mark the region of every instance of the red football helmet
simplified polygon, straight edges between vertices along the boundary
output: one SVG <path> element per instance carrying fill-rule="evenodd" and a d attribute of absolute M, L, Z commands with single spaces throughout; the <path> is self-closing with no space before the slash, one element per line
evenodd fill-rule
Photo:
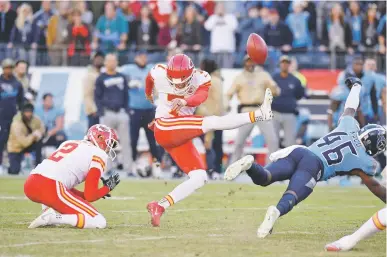
<path fill-rule="evenodd" d="M 114 129 L 102 124 L 97 124 L 90 127 L 85 138 L 87 140 L 93 143 L 93 144 L 101 149 L 107 153 L 109 157 L 113 160 L 116 158 L 116 154 L 114 150 L 117 148 L 118 144 L 118 137 Z"/>
<path fill-rule="evenodd" d="M 175 94 L 180 96 L 194 93 L 192 87 L 191 82 L 194 71 L 194 65 L 191 59 L 187 55 L 183 54 L 178 54 L 171 57 L 168 63 L 166 71 L 167 71 L 167 77 L 168 81 L 173 88 Z"/>

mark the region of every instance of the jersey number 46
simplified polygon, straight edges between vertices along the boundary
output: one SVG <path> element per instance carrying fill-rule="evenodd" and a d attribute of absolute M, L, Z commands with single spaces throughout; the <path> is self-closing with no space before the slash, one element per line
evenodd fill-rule
<path fill-rule="evenodd" d="M 355 148 L 350 140 L 340 144 L 334 148 L 329 149 L 323 152 L 322 153 L 322 154 L 326 160 L 329 166 L 338 164 L 342 162 L 343 160 L 343 154 L 342 150 L 348 147 L 353 155 L 357 155 L 356 149 Z M 344 132 L 334 132 L 329 134 L 322 138 L 324 142 L 317 145 L 317 147 L 321 147 L 328 146 L 332 144 L 337 141 L 341 141 L 342 139 L 341 135 L 342 136 L 348 136 L 348 134 Z"/>

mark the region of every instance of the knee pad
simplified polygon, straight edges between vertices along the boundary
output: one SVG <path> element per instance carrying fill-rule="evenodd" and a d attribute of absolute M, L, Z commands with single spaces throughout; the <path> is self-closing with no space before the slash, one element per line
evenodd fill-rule
<path fill-rule="evenodd" d="M 207 184 L 208 179 L 207 172 L 204 170 L 192 170 L 188 175 L 190 179 L 191 180 L 196 181 L 197 186 L 199 186 L 196 188 L 199 188 L 205 185 L 206 182 Z"/>
<path fill-rule="evenodd" d="M 107 223 L 106 220 L 102 214 L 98 214 L 98 215 L 94 217 L 90 217 L 90 219 L 86 219 L 86 223 L 84 227 L 85 228 L 95 228 L 102 229 L 106 228 Z"/>

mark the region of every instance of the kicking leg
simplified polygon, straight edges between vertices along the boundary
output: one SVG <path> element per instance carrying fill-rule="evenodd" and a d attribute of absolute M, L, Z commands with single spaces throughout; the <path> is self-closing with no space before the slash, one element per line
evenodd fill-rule
<path fill-rule="evenodd" d="M 206 133 L 210 131 L 217 130 L 226 130 L 238 128 L 242 126 L 260 121 L 270 120 L 274 117 L 271 109 L 271 105 L 273 98 L 272 94 L 270 89 L 266 89 L 264 102 L 259 108 L 259 109 L 253 112 L 245 113 L 230 114 L 223 116 L 212 116 L 204 117 L 202 127 L 203 132 Z"/>
<path fill-rule="evenodd" d="M 151 222 L 153 226 L 159 226 L 161 216 L 165 210 L 172 205 L 182 200 L 190 195 L 203 186 L 208 180 L 206 171 L 205 171 L 203 162 L 200 155 L 191 141 L 190 141 L 180 146 L 167 150 L 178 165 L 190 178 L 179 185 L 171 192 L 163 198 L 158 202 L 154 202 L 150 203 L 147 207 L 152 217 Z"/>
<path fill-rule="evenodd" d="M 325 248 L 326 251 L 348 251 L 352 249 L 358 242 L 367 238 L 371 236 L 380 231 L 385 230 L 386 226 L 386 207 L 376 213 L 366 222 L 357 230 L 352 234 L 344 237 L 336 241 L 326 245 Z"/>

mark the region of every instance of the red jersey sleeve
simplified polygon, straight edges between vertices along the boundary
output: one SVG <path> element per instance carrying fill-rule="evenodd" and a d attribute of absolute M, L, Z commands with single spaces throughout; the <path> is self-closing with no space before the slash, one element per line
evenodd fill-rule
<path fill-rule="evenodd" d="M 109 193 L 109 188 L 106 186 L 99 188 L 98 184 L 101 176 L 101 172 L 98 168 L 92 167 L 89 171 L 87 176 L 85 180 L 84 199 L 90 202 L 96 201 L 104 196 Z"/>
<path fill-rule="evenodd" d="M 196 107 L 207 100 L 208 96 L 209 86 L 202 86 L 197 89 L 197 90 L 193 95 L 186 99 L 185 99 L 187 103 L 187 106 L 192 107 Z"/>
<path fill-rule="evenodd" d="M 151 73 L 150 71 L 147 75 L 145 83 L 145 93 L 147 96 L 151 96 L 153 92 L 154 86 L 154 80 L 151 74 Z"/>

